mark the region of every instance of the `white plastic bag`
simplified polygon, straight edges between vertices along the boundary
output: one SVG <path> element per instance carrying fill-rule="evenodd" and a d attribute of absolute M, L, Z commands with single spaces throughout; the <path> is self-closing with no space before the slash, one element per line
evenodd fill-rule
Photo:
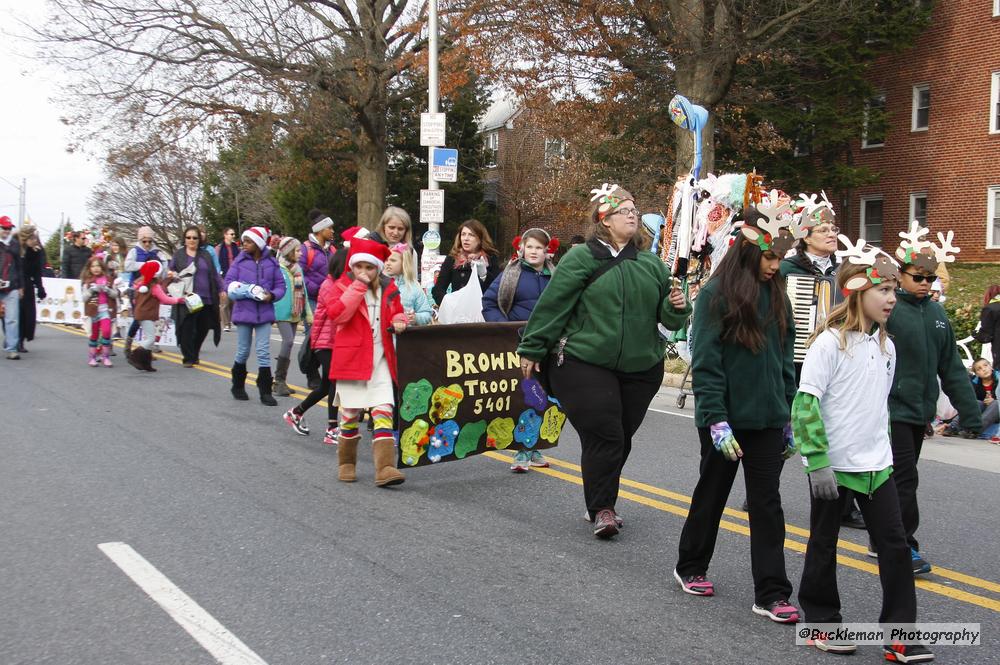
<path fill-rule="evenodd" d="M 471 323 L 484 322 L 485 320 L 482 314 L 482 288 L 474 270 L 467 285 L 456 291 L 445 295 L 439 308 L 437 318 L 440 324 Z"/>

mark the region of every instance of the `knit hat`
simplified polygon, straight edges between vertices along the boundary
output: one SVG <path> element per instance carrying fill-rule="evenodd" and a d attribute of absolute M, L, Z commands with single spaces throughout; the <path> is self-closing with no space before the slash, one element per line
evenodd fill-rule
<path fill-rule="evenodd" d="M 588 211 L 590 220 L 596 223 L 615 211 L 624 201 L 629 200 L 634 201 L 634 197 L 628 192 L 616 184 L 608 183 L 603 183 L 600 188 L 596 188 L 591 190 L 590 206 Z"/>
<path fill-rule="evenodd" d="M 247 229 L 241 236 L 241 240 L 246 239 L 250 239 L 262 252 L 267 245 L 270 234 L 267 228 L 259 226 L 255 226 Z"/>
<path fill-rule="evenodd" d="M 954 254 L 960 253 L 960 248 L 953 246 L 954 232 L 949 230 L 946 235 L 938 232 L 939 246 L 922 238 L 930 232 L 928 228 L 920 226 L 918 221 L 912 220 L 909 232 L 900 232 L 899 235 L 902 240 L 895 254 L 903 264 L 913 265 L 932 274 L 936 272 L 939 264 L 956 261 Z"/>
<path fill-rule="evenodd" d="M 9 229 L 15 228 L 9 216 L 3 215 L 5 216 L 0 216 L 0 228 Z"/>
<path fill-rule="evenodd" d="M 138 241 L 145 237 L 154 238 L 155 236 L 154 232 L 152 228 L 148 226 L 142 226 L 137 229 L 136 236 Z"/>
<path fill-rule="evenodd" d="M 355 236 L 351 241 L 348 257 L 348 263 L 349 267 L 353 267 L 357 262 L 367 262 L 376 266 L 381 273 L 385 260 L 389 257 L 390 249 L 385 245 L 381 243 L 363 238 L 359 238 Z"/>
<path fill-rule="evenodd" d="M 139 269 L 140 277 L 135 282 L 138 286 L 139 293 L 147 293 L 149 290 L 149 286 L 155 279 L 162 269 L 162 265 L 159 261 L 151 260 L 143 263 Z"/>
<path fill-rule="evenodd" d="M 283 258 L 288 259 L 294 251 L 300 247 L 302 243 L 292 236 L 286 236 L 279 241 L 277 248 L 278 254 Z"/>
<path fill-rule="evenodd" d="M 317 220 L 312 226 L 312 232 L 317 233 L 325 229 L 334 227 L 334 223 L 329 217 L 325 216 Z"/>

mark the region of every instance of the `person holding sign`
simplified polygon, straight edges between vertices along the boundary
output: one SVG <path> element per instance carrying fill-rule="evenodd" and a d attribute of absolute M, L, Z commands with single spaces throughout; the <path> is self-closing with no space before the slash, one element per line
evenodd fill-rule
<path fill-rule="evenodd" d="M 404 483 L 405 477 L 396 467 L 395 440 L 393 424 L 394 384 L 397 380 L 395 346 L 389 334 L 403 332 L 407 326 L 407 319 L 400 301 L 400 294 L 392 279 L 381 274 L 391 251 L 383 243 L 354 236 L 351 241 L 348 257 L 349 270 L 334 285 L 326 315 L 337 326 L 334 338 L 330 378 L 337 381 L 336 400 L 339 406 L 340 424 L 338 447 L 338 480 L 353 483 L 356 479 L 356 463 L 360 415 L 370 409 L 373 424 L 372 446 L 376 486 L 383 487 Z"/>
<path fill-rule="evenodd" d="M 435 303 L 440 305 L 448 291 L 455 292 L 467 285 L 471 276 L 475 272 L 485 293 L 500 272 L 498 253 L 485 226 L 477 220 L 471 219 L 462 223 L 455 238 L 451 251 L 444 261 L 432 292 Z"/>
<path fill-rule="evenodd" d="M 622 522 L 615 510 L 622 469 L 630 453 L 632 438 L 640 426 L 651 401 L 663 381 L 665 345 L 656 327 L 659 322 L 671 330 L 683 327 L 691 309 L 682 292 L 673 286 L 665 265 L 647 250 L 649 241 L 639 230 L 639 214 L 632 195 L 617 185 L 607 183 L 593 191 L 587 215 L 591 225 L 588 243 L 569 249 L 532 312 L 518 348 L 523 376 L 539 371 L 580 436 L 582 449 L 581 465 L 588 520 L 593 521 L 593 534 L 606 539 L 618 534 Z"/>

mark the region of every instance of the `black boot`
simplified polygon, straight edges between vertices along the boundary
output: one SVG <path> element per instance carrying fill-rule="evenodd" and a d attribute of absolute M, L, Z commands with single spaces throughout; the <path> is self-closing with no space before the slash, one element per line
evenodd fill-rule
<path fill-rule="evenodd" d="M 258 368 L 257 385 L 259 392 L 261 403 L 270 406 L 276 406 L 277 402 L 272 395 L 272 385 L 273 379 L 270 367 L 262 367 Z"/>
<path fill-rule="evenodd" d="M 231 393 L 236 400 L 246 401 L 250 399 L 245 389 L 245 383 L 247 375 L 246 363 L 234 363 L 231 372 L 232 382 Z"/>

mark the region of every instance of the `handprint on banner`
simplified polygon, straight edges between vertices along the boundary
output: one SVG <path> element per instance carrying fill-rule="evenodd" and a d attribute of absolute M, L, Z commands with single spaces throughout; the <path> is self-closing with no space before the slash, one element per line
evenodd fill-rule
<path fill-rule="evenodd" d="M 540 437 L 544 440 L 553 443 L 557 442 L 560 436 L 561 432 L 566 420 L 566 415 L 556 407 L 552 406 L 545 411 L 540 432 Z"/>
<path fill-rule="evenodd" d="M 429 444 L 427 448 L 428 459 L 432 462 L 439 462 L 441 458 L 454 453 L 456 440 L 459 434 L 460 426 L 453 420 L 449 420 L 436 426 L 435 426 L 431 434 Z"/>
<path fill-rule="evenodd" d="M 513 443 L 513 435 L 515 424 L 512 418 L 506 417 L 493 419 L 489 424 L 487 428 L 487 447 L 494 448 L 498 450 L 505 449 Z"/>
<path fill-rule="evenodd" d="M 430 382 L 426 379 L 422 379 L 407 385 L 403 391 L 401 400 L 400 415 L 405 421 L 411 421 L 418 416 L 427 413 L 429 400 L 433 392 L 433 388 Z"/>
<path fill-rule="evenodd" d="M 519 417 L 517 426 L 514 433 L 514 440 L 530 449 L 537 443 L 542 422 L 542 418 L 537 412 L 532 409 L 526 409 Z"/>
<path fill-rule="evenodd" d="M 464 397 L 464 393 L 460 384 L 452 384 L 437 388 L 433 393 L 431 399 L 430 418 L 432 422 L 437 423 L 445 420 L 454 418 L 458 412 L 459 405 Z"/>
<path fill-rule="evenodd" d="M 430 439 L 429 432 L 431 425 L 426 421 L 422 419 L 418 419 L 409 427 L 404 430 L 400 438 L 400 445 L 401 459 L 403 463 L 409 466 L 414 466 L 418 464 L 420 458 L 425 452 Z"/>

